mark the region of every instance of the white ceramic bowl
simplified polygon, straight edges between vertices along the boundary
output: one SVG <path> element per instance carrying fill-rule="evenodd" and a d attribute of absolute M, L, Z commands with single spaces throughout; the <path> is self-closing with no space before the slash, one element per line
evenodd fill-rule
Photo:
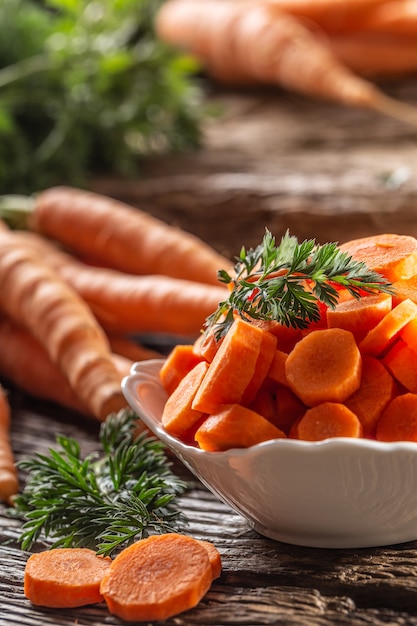
<path fill-rule="evenodd" d="M 273 440 L 245 449 L 233 449 L 223 452 L 207 452 L 185 444 L 168 434 L 161 424 L 161 414 L 167 397 L 160 383 L 158 374 L 162 360 L 151 360 L 135 364 L 122 385 L 125 396 L 130 405 L 143 421 L 210 490 L 245 518 L 251 527 L 264 536 L 287 543 L 311 547 L 332 548 L 355 548 L 388 545 L 417 539 L 417 444 L 408 442 L 391 444 L 362 439 L 330 439 L 315 443 L 292 440 Z"/>

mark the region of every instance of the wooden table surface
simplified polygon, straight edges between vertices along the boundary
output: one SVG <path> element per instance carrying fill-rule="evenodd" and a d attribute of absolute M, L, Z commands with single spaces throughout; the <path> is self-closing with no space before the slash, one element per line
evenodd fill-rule
<path fill-rule="evenodd" d="M 242 244 L 257 244 L 266 225 L 278 233 L 289 226 L 296 235 L 336 240 L 372 231 L 395 230 L 417 234 L 416 203 L 417 181 L 417 130 L 366 111 L 353 111 L 323 103 L 314 103 L 282 93 L 254 94 L 222 94 L 229 115 L 209 124 L 205 149 L 196 155 L 154 161 L 145 167 L 146 178 L 123 183 L 110 179 L 95 181 L 91 187 L 148 208 L 151 212 L 192 231 L 229 254 L 236 254 Z M 260 625 L 269 624 L 322 626 L 417 625 L 417 542 L 371 549 L 327 550 L 292 546 L 261 537 L 249 528 L 246 521 L 217 499 L 175 462 L 174 470 L 190 480 L 190 489 L 180 500 L 190 523 L 189 532 L 196 537 L 211 540 L 221 552 L 224 571 L 197 608 L 165 622 L 170 625 Z M 122 623 L 101 605 L 64 611 L 33 608 L 23 595 L 23 573 L 28 554 L 21 551 L 17 541 L 21 525 L 6 516 L 4 506 L 0 508 L 0 626 L 20 626 L 108 626 Z M 97 445 L 97 425 L 11 389 L 13 415 L 12 440 L 17 459 L 53 447 L 57 432 L 77 437 L 87 452 Z M 417 88 L 413 80 L 391 86 L 391 92 L 417 104 Z"/>

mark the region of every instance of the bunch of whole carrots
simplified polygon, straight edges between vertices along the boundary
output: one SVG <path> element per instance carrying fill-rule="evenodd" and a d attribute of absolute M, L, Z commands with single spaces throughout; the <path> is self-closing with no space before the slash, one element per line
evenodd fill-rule
<path fill-rule="evenodd" d="M 26 229 L 9 229 L 5 221 L 0 221 L 0 288 L 2 295 L 0 303 L 0 376 L 31 394 L 69 407 L 100 421 L 127 405 L 121 389 L 122 378 L 129 372 L 132 362 L 160 355 L 130 339 L 131 334 L 148 332 L 195 336 L 224 295 L 225 288 L 217 282 L 217 270 L 229 262 L 198 238 L 163 222 L 139 210 L 103 196 L 71 188 L 58 187 L 47 190 L 25 201 Z M 0 409 L 0 424 L 5 432 L 0 460 L 0 499 L 8 500 L 17 492 L 17 482 L 10 442 L 7 436 L 10 411 L 5 394 Z"/>
<path fill-rule="evenodd" d="M 156 19 L 156 30 L 160 38 L 173 45 L 187 50 L 199 58 L 210 75 L 226 84 L 253 84 L 266 83 L 279 86 L 310 96 L 332 100 L 350 106 L 368 107 L 416 125 L 417 113 L 413 107 L 390 98 L 371 82 L 371 78 L 392 78 L 417 71 L 417 0 L 198 0 L 167 0 L 162 6 Z"/>

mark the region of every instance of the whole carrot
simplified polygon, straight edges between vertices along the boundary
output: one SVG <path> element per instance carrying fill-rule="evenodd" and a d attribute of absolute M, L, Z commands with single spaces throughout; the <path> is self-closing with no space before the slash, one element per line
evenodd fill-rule
<path fill-rule="evenodd" d="M 158 274 L 217 285 L 217 271 L 231 263 L 200 239 L 190 233 L 170 225 L 144 212 L 112 198 L 91 192 L 67 187 L 55 187 L 41 192 L 31 199 L 25 198 L 20 199 L 23 204 L 17 210 L 22 209 L 23 218 L 29 228 L 62 244 L 70 250 L 94 263 L 134 274 Z M 2 215 L 8 208 L 8 201 L 4 198 Z"/>
<path fill-rule="evenodd" d="M 0 500 L 7 502 L 11 501 L 13 496 L 17 494 L 19 488 L 17 470 L 15 464 L 14 455 L 11 444 L 9 431 L 10 429 L 10 408 L 5 389 L 0 385 Z"/>
<path fill-rule="evenodd" d="M 206 319 L 227 295 L 227 289 L 219 284 L 213 285 L 160 275 L 136 276 L 115 270 L 89 265 L 64 252 L 52 243 L 35 233 L 20 231 L 15 231 L 19 236 L 23 245 L 31 248 L 67 282 L 71 285 L 88 304 L 103 327 L 107 330 L 115 332 L 154 332 L 184 335 L 196 335 L 201 329 Z"/>
<path fill-rule="evenodd" d="M 47 352 L 52 361 L 60 366 L 76 394 L 95 417 L 101 420 L 106 418 L 108 414 L 126 406 L 121 387 L 121 377 L 112 361 L 110 347 L 106 336 L 86 304 L 69 285 L 39 259 L 36 254 L 21 246 L 13 232 L 0 231 L 0 290 L 1 294 L 0 309 L 13 320 L 27 329 L 35 336 Z"/>
<path fill-rule="evenodd" d="M 226 83 L 266 83 L 280 86 L 306 95 L 335 101 L 350 106 L 366 107 L 417 125 L 417 112 L 410 106 L 391 99 L 370 82 L 355 74 L 337 58 L 328 44 L 296 17 L 281 11 L 265 2 L 261 3 L 250 0 L 235 2 L 231 0 L 206 0 L 202 3 L 191 0 L 168 0 L 161 7 L 156 20 L 156 29 L 161 39 L 169 43 L 186 49 L 198 57 L 212 76 Z"/>

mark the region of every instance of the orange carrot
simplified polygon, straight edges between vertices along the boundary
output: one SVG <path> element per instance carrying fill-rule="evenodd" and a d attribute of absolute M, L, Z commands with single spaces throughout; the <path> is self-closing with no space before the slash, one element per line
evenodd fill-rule
<path fill-rule="evenodd" d="M 397 381 L 410 392 L 417 393 L 417 352 L 409 346 L 402 339 L 398 339 L 382 359 L 383 364 Z"/>
<path fill-rule="evenodd" d="M 262 388 L 258 392 L 252 402 L 250 403 L 249 408 L 255 412 L 261 415 L 270 422 L 279 427 L 280 426 L 276 423 L 277 413 L 276 397 L 275 392 L 269 389 Z"/>
<path fill-rule="evenodd" d="M 255 366 L 255 371 L 242 396 L 241 402 L 246 406 L 251 403 L 256 396 L 262 385 L 269 373 L 273 361 L 276 355 L 276 349 L 277 341 L 276 337 L 267 331 L 262 331 L 261 343 L 257 360 Z"/>
<path fill-rule="evenodd" d="M 213 359 L 223 340 L 223 337 L 218 339 L 215 334 L 215 330 L 213 327 L 207 329 L 202 333 L 198 336 L 194 343 L 193 348 L 194 353 L 200 358 L 205 360 L 210 363 Z"/>
<path fill-rule="evenodd" d="M 225 404 L 216 412 L 208 416 L 196 431 L 195 439 L 201 449 L 209 451 L 224 451 L 233 448 L 245 448 L 272 439 L 285 438 L 285 433 L 279 429 L 262 416 L 250 409 L 238 404 Z"/>
<path fill-rule="evenodd" d="M 353 298 L 337 304 L 334 309 L 329 308 L 327 311 L 327 323 L 329 328 L 342 328 L 351 331 L 357 340 L 362 338 L 373 328 L 379 323 L 392 308 L 392 296 L 388 294 L 380 293 L 379 294 L 363 296 L 359 299 Z"/>
<path fill-rule="evenodd" d="M 374 438 L 376 425 L 382 412 L 396 394 L 396 386 L 393 378 L 380 360 L 370 356 L 364 355 L 362 359 L 362 374 L 361 383 L 359 389 L 346 399 L 344 403 L 358 418 L 362 424 L 363 432 L 363 436 L 370 438 Z"/>
<path fill-rule="evenodd" d="M 269 370 L 268 371 L 267 378 L 272 380 L 283 385 L 288 385 L 285 369 L 285 365 L 288 357 L 288 354 L 279 349 L 275 351 L 274 357 Z"/>
<path fill-rule="evenodd" d="M 219 405 L 226 404 L 240 403 L 248 386 L 253 378 L 262 342 L 264 331 L 241 319 L 237 318 L 223 340 L 211 363 L 203 380 L 196 394 L 192 405 L 193 409 L 206 413 L 211 413 L 217 410 Z"/>
<path fill-rule="evenodd" d="M 0 236 L 0 288 L 2 293 L 1 308 L 12 320 L 23 326 L 36 337 L 47 352 L 53 363 L 59 365 L 79 398 L 97 419 L 102 420 L 110 413 L 125 407 L 126 403 L 121 388 L 121 377 L 112 361 L 110 348 L 107 338 L 86 304 L 56 273 L 49 268 L 34 254 L 17 243 L 14 233 L 1 231 Z"/>
<path fill-rule="evenodd" d="M 376 439 L 380 441 L 392 442 L 399 441 L 412 441 L 417 442 L 417 394 L 411 393 L 406 393 L 397 396 L 391 401 L 382 414 L 378 422 L 376 432 Z"/>
<path fill-rule="evenodd" d="M 288 353 L 292 350 L 295 345 L 303 336 L 302 331 L 298 328 L 291 327 L 272 320 L 253 320 L 252 324 L 276 336 L 277 340 L 277 348 L 283 352 Z"/>
<path fill-rule="evenodd" d="M 305 414 L 297 424 L 297 435 L 299 439 L 309 441 L 320 441 L 328 438 L 341 437 L 358 438 L 362 436 L 362 429 L 360 421 L 354 413 L 343 404 L 335 402 L 325 402 L 307 410 Z"/>
<path fill-rule="evenodd" d="M 160 379 L 163 386 L 168 395 L 171 395 L 175 389 L 187 373 L 195 367 L 203 359 L 194 353 L 193 345 L 187 344 L 177 344 L 171 351 L 161 367 L 159 374 Z"/>
<path fill-rule="evenodd" d="M 221 575 L 222 567 L 221 555 L 213 543 L 209 541 L 199 539 L 201 540 L 197 540 L 199 544 L 203 546 L 207 551 L 209 558 L 212 570 L 212 580 L 216 579 Z"/>
<path fill-rule="evenodd" d="M 362 359 L 360 353 L 352 333 L 343 329 L 334 328 L 313 331 L 298 342 L 288 357 L 286 363 L 286 374 L 289 386 L 292 390 L 306 405 L 311 406 L 327 402 L 342 402 L 360 387 Z"/>
<path fill-rule="evenodd" d="M 126 621 L 154 621 L 165 620 L 196 606 L 208 591 L 211 585 L 213 577 L 212 568 L 207 549 L 196 540 L 190 537 L 173 533 L 156 535 L 139 541 L 126 548 L 116 556 L 103 578 L 101 585 L 101 592 L 111 613 Z"/>
<path fill-rule="evenodd" d="M 393 305 L 395 306 L 405 299 L 410 299 L 417 304 L 417 275 L 413 275 L 406 279 L 396 281 L 392 283 L 392 285 L 394 292 L 392 297 Z"/>
<path fill-rule="evenodd" d="M 328 44 L 296 17 L 280 11 L 270 5 L 249 0 L 238 2 L 231 0 L 196 2 L 192 0 L 169 0 L 162 4 L 156 19 L 156 31 L 160 38 L 170 44 L 184 48 L 198 57 L 213 77 L 226 83 L 267 83 L 280 86 L 310 96 L 332 100 L 346 105 L 372 108 L 416 124 L 417 114 L 413 107 L 396 101 L 383 94 L 375 85 L 356 75 L 334 55 Z"/>
<path fill-rule="evenodd" d="M 369 9 L 365 19 L 362 23 L 362 28 L 371 31 L 415 36 L 417 33 L 417 4 L 416 0 L 387 0 Z"/>
<path fill-rule="evenodd" d="M 17 470 L 15 463 L 15 459 L 10 438 L 10 423 L 11 419 L 9 403 L 5 389 L 0 384 L 0 441 L 1 445 L 0 450 L 0 500 L 4 502 L 12 503 L 13 498 L 18 492 L 19 487 Z"/>
<path fill-rule="evenodd" d="M 112 563 L 110 558 L 98 556 L 94 551 L 86 548 L 56 548 L 30 555 L 26 564 L 24 576 L 24 594 L 33 604 L 53 608 L 72 608 L 100 602 L 104 599 L 100 592 L 100 582 Z"/>
<path fill-rule="evenodd" d="M 407 324 L 415 319 L 417 315 L 417 304 L 408 299 L 403 301 L 394 308 L 360 341 L 359 346 L 362 353 L 374 356 L 379 356 L 390 346 Z"/>
<path fill-rule="evenodd" d="M 369 269 L 376 271 L 392 282 L 408 278 L 417 273 L 417 240 L 414 236 L 387 233 L 389 234 L 380 234 L 347 241 L 339 246 L 341 250 L 351 255 L 354 259 L 365 263 Z"/>
<path fill-rule="evenodd" d="M 197 237 L 117 200 L 91 192 L 65 187 L 54 187 L 38 194 L 34 199 L 32 210 L 29 216 L 29 224 L 31 229 L 59 242 L 82 257 L 99 264 L 133 274 L 157 274 L 218 285 L 217 270 L 229 267 L 230 262 Z"/>
<path fill-rule="evenodd" d="M 95 267 L 86 264 L 67 254 L 35 233 L 20 231 L 18 235 L 23 245 L 29 247 L 42 256 L 43 260 L 55 270 L 88 304 L 103 327 L 111 333 L 155 332 L 194 336 L 200 331 L 206 319 L 216 308 L 227 292 L 227 288 L 202 283 L 159 275 L 135 276 L 107 268 Z"/>
<path fill-rule="evenodd" d="M 412 349 L 417 352 L 417 318 L 413 318 L 402 328 L 400 330 L 398 334 L 401 339 Z"/>
<path fill-rule="evenodd" d="M 185 439 L 188 431 L 203 417 L 204 412 L 193 408 L 193 401 L 209 367 L 207 362 L 201 361 L 190 370 L 182 379 L 167 400 L 164 407 L 161 420 L 164 427 L 168 432 L 177 437 Z"/>
<path fill-rule="evenodd" d="M 276 417 L 273 423 L 287 434 L 289 434 L 293 426 L 304 414 L 307 408 L 294 392 L 285 385 L 277 385 L 276 400 L 277 410 Z"/>

